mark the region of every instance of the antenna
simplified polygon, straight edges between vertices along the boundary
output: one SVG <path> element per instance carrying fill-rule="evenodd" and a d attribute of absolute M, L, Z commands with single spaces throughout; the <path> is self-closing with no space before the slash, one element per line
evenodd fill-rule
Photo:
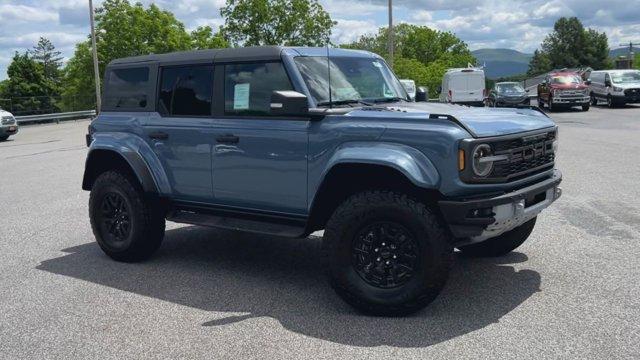
<path fill-rule="evenodd" d="M 332 97 L 331 76 L 331 68 L 329 54 L 329 42 L 327 42 L 326 47 L 327 64 L 328 70 L 328 75 L 329 95 L 329 104 L 330 110 L 333 106 Z"/>

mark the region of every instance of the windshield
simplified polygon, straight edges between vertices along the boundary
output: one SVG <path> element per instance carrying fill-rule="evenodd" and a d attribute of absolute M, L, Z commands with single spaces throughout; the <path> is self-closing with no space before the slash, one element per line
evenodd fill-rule
<path fill-rule="evenodd" d="M 580 77 L 576 75 L 564 75 L 562 76 L 554 76 L 552 79 L 552 83 L 555 84 L 580 84 L 582 81 Z"/>
<path fill-rule="evenodd" d="M 616 73 L 611 73 L 612 81 L 615 83 L 621 84 L 624 83 L 633 83 L 640 82 L 640 72 L 638 71 L 628 71 L 630 72 Z"/>
<path fill-rule="evenodd" d="M 522 93 L 526 91 L 518 84 L 513 83 L 509 83 L 507 84 L 498 84 L 497 83 L 496 88 L 499 93 Z"/>
<path fill-rule="evenodd" d="M 407 94 L 400 83 L 382 60 L 370 58 L 348 57 L 330 57 L 331 99 L 332 103 L 367 102 L 389 101 L 407 98 Z M 319 106 L 329 105 L 329 75 L 327 57 L 296 57 L 295 62 L 313 98 Z"/>

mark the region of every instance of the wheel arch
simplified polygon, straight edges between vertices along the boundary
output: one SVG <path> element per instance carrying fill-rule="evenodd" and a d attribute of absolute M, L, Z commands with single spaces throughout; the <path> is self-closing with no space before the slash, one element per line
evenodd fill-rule
<path fill-rule="evenodd" d="M 386 163 L 358 161 L 343 161 L 333 165 L 326 173 L 314 196 L 310 209 L 307 229 L 309 233 L 323 228 L 337 207 L 349 197 L 357 193 L 370 190 L 391 190 L 406 194 L 426 203 L 434 203 L 442 196 L 437 189 L 437 183 L 423 182 L 411 177 L 408 171 L 404 171 L 399 166 Z"/>
<path fill-rule="evenodd" d="M 154 179 L 144 161 L 139 157 L 131 155 L 127 156 L 110 149 L 95 149 L 89 152 L 86 162 L 82 185 L 82 190 L 91 190 L 95 181 L 100 174 L 110 170 L 116 170 L 128 174 L 137 179 L 142 189 L 147 193 L 159 193 L 158 188 Z"/>

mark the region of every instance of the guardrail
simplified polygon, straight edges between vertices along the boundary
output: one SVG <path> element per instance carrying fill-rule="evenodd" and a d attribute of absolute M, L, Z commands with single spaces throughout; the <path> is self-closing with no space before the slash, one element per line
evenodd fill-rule
<path fill-rule="evenodd" d="M 56 121 L 76 119 L 93 117 L 97 115 L 95 110 L 86 110 L 84 111 L 67 112 L 61 113 L 44 114 L 21 116 L 15 116 L 16 120 L 18 124 L 27 123 L 35 123 Z"/>

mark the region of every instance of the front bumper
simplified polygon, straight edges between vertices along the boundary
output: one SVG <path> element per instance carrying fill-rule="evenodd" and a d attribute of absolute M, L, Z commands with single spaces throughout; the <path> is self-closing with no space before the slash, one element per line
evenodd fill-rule
<path fill-rule="evenodd" d="M 580 97 L 553 97 L 552 100 L 554 104 L 563 105 L 584 105 L 589 104 L 591 100 L 589 96 L 582 96 Z"/>
<path fill-rule="evenodd" d="M 524 188 L 495 197 L 469 200 L 441 200 L 439 205 L 445 221 L 448 225 L 454 237 L 469 243 L 480 242 L 500 235 L 517 227 L 534 218 L 543 210 L 560 197 L 562 192 L 558 186 L 562 180 L 562 173 L 556 169 L 550 178 Z"/>
<path fill-rule="evenodd" d="M 0 135 L 13 135 L 17 134 L 19 129 L 17 124 L 13 125 L 4 125 L 0 126 Z"/>

